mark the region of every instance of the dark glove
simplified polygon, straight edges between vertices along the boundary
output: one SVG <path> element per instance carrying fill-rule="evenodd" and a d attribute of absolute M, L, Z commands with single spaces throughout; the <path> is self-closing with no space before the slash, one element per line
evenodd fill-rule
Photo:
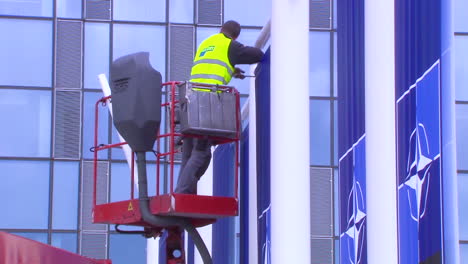
<path fill-rule="evenodd" d="M 242 79 L 246 78 L 245 77 L 244 73 L 246 72 L 241 69 L 236 67 L 234 72 L 233 75 L 234 78 Z"/>

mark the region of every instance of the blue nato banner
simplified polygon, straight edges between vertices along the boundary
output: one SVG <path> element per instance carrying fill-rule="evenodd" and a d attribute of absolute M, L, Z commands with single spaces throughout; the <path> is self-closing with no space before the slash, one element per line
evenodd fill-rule
<path fill-rule="evenodd" d="M 340 247 L 339 251 L 340 263 L 347 264 L 367 264 L 367 241 L 366 178 L 365 124 L 364 55 L 364 0 L 338 0 L 337 6 L 338 22 L 338 38 L 337 42 L 338 60 L 337 68 L 338 72 L 338 142 L 339 164 L 339 231 Z"/>
<path fill-rule="evenodd" d="M 396 14 L 395 30 L 396 88 L 395 95 L 396 105 L 397 171 L 398 243 L 400 264 L 429 263 L 442 263 L 443 238 L 442 213 L 441 132 L 440 81 L 441 66 L 440 62 L 441 46 L 441 0 L 395 0 Z"/>

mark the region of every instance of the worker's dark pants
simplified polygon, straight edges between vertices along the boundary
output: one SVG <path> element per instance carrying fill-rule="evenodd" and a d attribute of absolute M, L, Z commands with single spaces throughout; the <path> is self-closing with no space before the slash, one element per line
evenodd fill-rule
<path fill-rule="evenodd" d="M 176 193 L 197 194 L 197 183 L 198 181 L 208 168 L 211 158 L 211 140 L 203 139 L 184 137 L 183 142 L 182 163 L 177 184 L 175 191 Z"/>

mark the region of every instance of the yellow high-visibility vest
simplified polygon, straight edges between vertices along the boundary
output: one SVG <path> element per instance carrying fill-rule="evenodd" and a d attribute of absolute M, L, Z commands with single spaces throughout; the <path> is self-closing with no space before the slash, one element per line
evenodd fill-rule
<path fill-rule="evenodd" d="M 232 40 L 228 38 L 223 34 L 219 33 L 208 38 L 202 42 L 197 51 L 192 68 L 190 81 L 194 82 L 225 85 L 229 83 L 232 77 L 234 70 L 234 68 L 229 61 L 228 54 L 228 49 Z"/>

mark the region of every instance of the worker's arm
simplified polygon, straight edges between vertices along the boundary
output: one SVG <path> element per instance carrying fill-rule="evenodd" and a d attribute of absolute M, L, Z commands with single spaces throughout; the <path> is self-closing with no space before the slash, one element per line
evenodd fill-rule
<path fill-rule="evenodd" d="M 258 62 L 262 59 L 264 54 L 262 50 L 258 48 L 248 46 L 244 46 L 244 45 L 238 42 L 233 40 L 230 45 L 228 53 L 229 59 L 232 65 L 243 64 L 253 64 Z"/>

